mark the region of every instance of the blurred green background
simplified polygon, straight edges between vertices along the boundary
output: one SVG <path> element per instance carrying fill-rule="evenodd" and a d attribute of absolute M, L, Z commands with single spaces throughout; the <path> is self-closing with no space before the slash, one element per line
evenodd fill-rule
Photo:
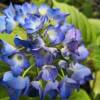
<path fill-rule="evenodd" d="M 38 5 L 45 3 L 51 6 L 52 7 L 56 7 L 62 9 L 60 10 L 66 13 L 70 13 L 70 15 L 67 20 L 67 22 L 74 24 L 75 26 L 81 30 L 83 37 L 85 43 L 90 52 L 90 55 L 85 62 L 82 63 L 86 64 L 89 68 L 90 67 L 92 71 L 95 78 L 94 80 L 89 83 L 87 83 L 83 86 L 80 88 L 82 88 L 79 92 L 75 91 L 72 96 L 71 96 L 69 100 L 100 100 L 100 0 L 0 0 L 0 10 L 1 10 L 7 6 L 8 4 L 9 6 L 10 1 L 14 3 L 15 4 L 21 4 L 25 2 L 25 1 L 34 3 Z M 13 39 L 16 34 L 18 34 L 22 36 L 24 38 L 26 38 L 25 31 L 19 27 L 17 27 L 12 34 L 9 35 L 5 33 L 4 34 L 0 34 L 0 39 L 3 39 L 10 43 L 10 44 L 14 45 L 13 43 Z M 1 90 L 0 96 L 0 100 L 9 100 L 9 99 L 5 90 L 1 87 L 0 88 L 0 92 Z M 1 77 L 3 73 L 6 69 L 6 64 L 4 67 L 4 63 L 0 62 L 0 73 Z M 21 100 L 36 100 L 36 98 L 32 99 L 32 98 L 25 97 L 21 97 Z M 48 100 L 47 98 L 46 100 Z M 58 98 L 57 100 L 59 100 Z M 3 69 L 5 70 L 2 70 Z"/>

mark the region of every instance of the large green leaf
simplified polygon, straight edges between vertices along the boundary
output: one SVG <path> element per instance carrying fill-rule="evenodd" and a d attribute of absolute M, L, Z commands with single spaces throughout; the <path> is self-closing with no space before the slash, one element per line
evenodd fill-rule
<path fill-rule="evenodd" d="M 68 18 L 68 22 L 73 24 L 78 28 L 80 29 L 83 35 L 84 40 L 87 44 L 93 42 L 91 43 L 95 43 L 96 39 L 96 34 L 94 29 L 93 28 L 93 27 L 85 16 L 76 9 L 75 7 L 71 6 L 68 5 L 63 3 L 59 3 L 54 0 L 53 1 L 53 6 L 57 8 L 60 8 L 62 12 L 69 13 L 70 13 L 70 16 Z"/>
<path fill-rule="evenodd" d="M 76 91 L 74 92 L 72 96 L 71 96 L 69 100 L 91 100 L 87 93 L 83 90 L 82 89 L 78 91 Z"/>
<path fill-rule="evenodd" d="M 96 19 L 89 19 L 89 21 L 93 27 L 93 28 L 95 31 L 97 35 L 97 39 L 96 40 L 95 45 L 100 46 L 100 20 Z"/>
<path fill-rule="evenodd" d="M 92 46 L 88 48 L 91 50 L 90 56 L 88 58 L 88 62 L 92 63 L 92 67 L 96 70 L 100 70 L 100 47 L 98 46 Z"/>
<path fill-rule="evenodd" d="M 93 82 L 93 90 L 94 94 L 93 97 L 94 95 L 94 100 L 100 100 L 100 71 L 97 71 L 95 74 L 95 80 Z"/>
<path fill-rule="evenodd" d="M 95 31 L 96 31 L 97 35 L 100 35 L 100 19 L 89 19 L 89 21 L 92 25 L 93 26 Z"/>
<path fill-rule="evenodd" d="M 97 46 L 100 46 L 100 34 L 97 38 L 96 43 Z"/>

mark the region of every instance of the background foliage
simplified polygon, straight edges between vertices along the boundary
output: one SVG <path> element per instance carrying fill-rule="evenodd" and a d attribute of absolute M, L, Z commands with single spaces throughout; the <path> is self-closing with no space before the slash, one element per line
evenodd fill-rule
<path fill-rule="evenodd" d="M 63 2 L 68 4 L 73 5 L 76 7 L 88 17 L 92 18 L 90 17 L 100 18 L 100 5 L 99 7 L 100 3 L 100 0 L 57 0 L 57 1 L 62 2 L 63 1 Z"/>

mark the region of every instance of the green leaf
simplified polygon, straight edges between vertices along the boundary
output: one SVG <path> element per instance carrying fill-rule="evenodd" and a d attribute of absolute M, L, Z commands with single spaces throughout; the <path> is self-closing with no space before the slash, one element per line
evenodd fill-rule
<path fill-rule="evenodd" d="M 95 45 L 100 46 L 100 20 L 96 19 L 89 19 L 89 21 L 93 27 L 92 29 L 94 29 L 94 31 L 95 31 L 97 35 L 97 39 L 96 40 Z"/>
<path fill-rule="evenodd" d="M 96 41 L 96 45 L 99 46 L 100 46 L 100 36 L 98 36 Z"/>
<path fill-rule="evenodd" d="M 95 78 L 94 82 L 93 86 L 94 85 L 93 91 L 94 93 L 94 97 L 97 98 L 98 98 L 98 96 L 100 97 L 100 75 L 100 71 L 97 71 L 95 74 Z M 100 100 L 100 99 L 99 97 L 99 99 L 94 99 L 96 100 Z"/>
<path fill-rule="evenodd" d="M 70 6 L 68 5 L 63 3 L 59 3 L 54 0 L 53 0 L 53 4 L 54 8 L 57 7 L 55 8 L 60 8 L 62 12 L 69 13 L 70 13 L 69 17 L 68 18 L 68 22 L 75 25 L 78 29 L 79 28 L 83 35 L 83 36 L 85 43 L 89 44 L 90 43 L 94 43 L 96 40 L 96 34 L 94 30 L 92 29 L 93 27 L 92 26 L 86 17 L 75 8 L 76 7 Z"/>
<path fill-rule="evenodd" d="M 0 76 L 2 76 L 4 72 L 8 71 L 9 69 L 8 65 L 1 61 L 0 62 Z"/>
<path fill-rule="evenodd" d="M 0 99 L 1 100 L 9 100 L 9 97 L 4 97 Z"/>
<path fill-rule="evenodd" d="M 92 25 L 93 26 L 95 31 L 96 31 L 98 37 L 99 35 L 100 37 L 100 19 L 89 19 L 89 21 Z"/>
<path fill-rule="evenodd" d="M 24 29 L 17 26 L 11 34 L 3 33 L 1 34 L 0 32 L 0 39 L 2 39 L 13 45 L 14 45 L 14 40 L 13 42 L 15 35 L 19 35 L 20 36 L 24 39 L 28 38 L 27 37 L 27 35 Z"/>
<path fill-rule="evenodd" d="M 91 46 L 89 49 L 91 50 L 90 57 L 89 55 L 88 61 L 92 61 L 90 62 L 92 63 L 95 70 L 100 70 L 100 47 L 96 46 Z"/>
<path fill-rule="evenodd" d="M 75 91 L 71 97 L 70 96 L 69 100 L 91 100 L 87 93 L 83 90 L 82 89 L 78 91 Z"/>
<path fill-rule="evenodd" d="M 37 99 L 36 97 L 32 98 L 27 96 L 22 96 L 21 95 L 20 100 L 39 100 L 39 96 Z"/>
<path fill-rule="evenodd" d="M 100 100 L 100 94 L 97 94 L 94 100 Z"/>
<path fill-rule="evenodd" d="M 9 100 L 9 97 L 6 89 L 0 85 L 0 100 Z"/>
<path fill-rule="evenodd" d="M 40 5 L 44 3 L 46 1 L 44 0 L 31 0 L 31 2 L 37 5 Z"/>

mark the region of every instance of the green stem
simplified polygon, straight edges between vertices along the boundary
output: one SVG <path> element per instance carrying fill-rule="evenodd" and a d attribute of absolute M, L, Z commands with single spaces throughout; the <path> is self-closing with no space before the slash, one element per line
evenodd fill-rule
<path fill-rule="evenodd" d="M 63 78 L 59 73 L 58 75 L 62 80 Z"/>
<path fill-rule="evenodd" d="M 63 69 L 61 69 L 62 76 L 64 77 L 65 75 L 63 71 Z"/>
<path fill-rule="evenodd" d="M 24 49 L 24 47 L 20 48 L 18 50 L 20 51 Z"/>
<path fill-rule="evenodd" d="M 32 65 L 27 69 L 25 70 L 22 76 L 22 77 L 26 77 L 25 76 L 30 70 L 34 65 Z"/>
<path fill-rule="evenodd" d="M 38 68 L 36 68 L 37 76 L 39 71 Z"/>
<path fill-rule="evenodd" d="M 96 77 L 97 79 L 97 72 L 94 73 L 95 78 L 93 82 L 92 89 L 94 92 L 96 81 L 97 81 Z"/>

